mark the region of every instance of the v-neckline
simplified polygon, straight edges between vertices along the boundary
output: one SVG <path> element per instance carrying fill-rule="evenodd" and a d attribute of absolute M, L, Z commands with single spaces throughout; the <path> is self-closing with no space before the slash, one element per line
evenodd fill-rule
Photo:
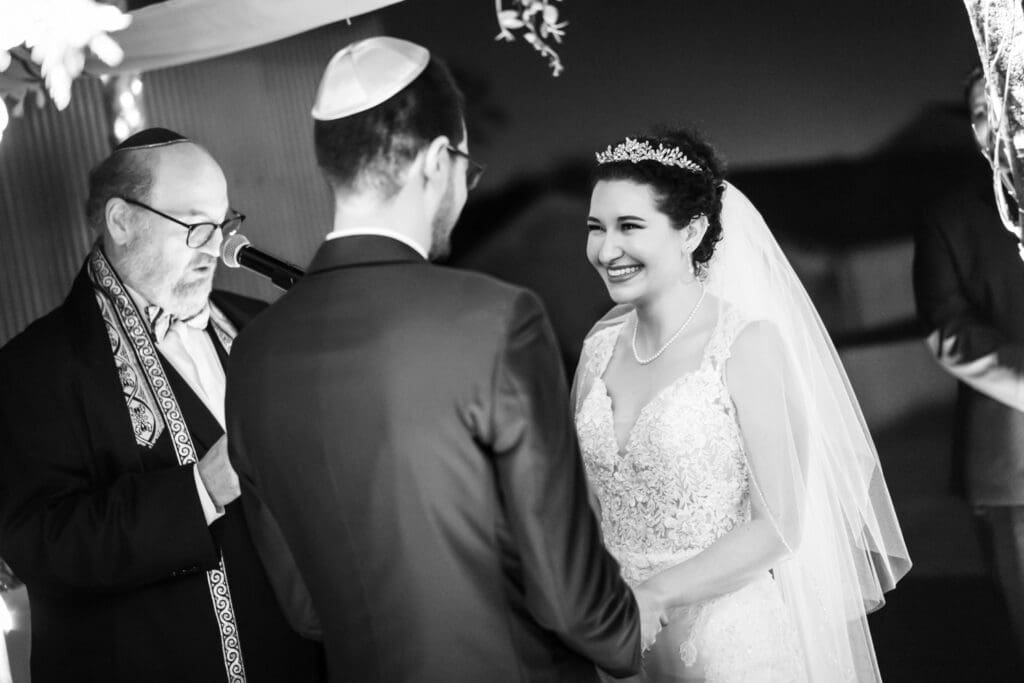
<path fill-rule="evenodd" d="M 719 331 L 725 312 L 719 307 L 716 320 L 701 355 L 701 360 L 697 367 L 687 371 L 675 378 L 659 390 L 641 406 L 625 435 L 625 441 L 620 443 L 616 427 L 614 400 L 611 396 L 604 377 L 619 341 L 620 334 L 628 319 L 623 321 L 615 331 L 610 352 L 603 368 L 595 380 L 595 386 L 599 384 L 606 400 L 609 425 L 611 438 L 616 448 L 616 452 L 620 459 L 625 457 L 633 440 L 635 430 L 649 409 L 658 402 L 671 390 L 704 370 L 709 360 L 711 347 Z"/>

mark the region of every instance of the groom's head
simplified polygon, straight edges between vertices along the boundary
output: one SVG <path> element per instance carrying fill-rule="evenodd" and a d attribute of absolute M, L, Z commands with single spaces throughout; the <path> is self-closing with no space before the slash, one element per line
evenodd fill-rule
<path fill-rule="evenodd" d="M 349 45 L 334 56 L 323 74 L 313 111 L 315 151 L 319 165 L 339 204 L 356 204 L 401 202 L 417 206 L 431 227 L 433 252 L 442 252 L 466 198 L 468 160 L 462 96 L 446 66 L 424 48 L 404 40 L 378 36 Z"/>

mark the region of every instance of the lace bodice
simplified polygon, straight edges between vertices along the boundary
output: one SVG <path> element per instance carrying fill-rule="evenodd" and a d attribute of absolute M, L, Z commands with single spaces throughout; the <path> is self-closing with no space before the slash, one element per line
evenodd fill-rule
<path fill-rule="evenodd" d="M 621 563 L 623 576 L 632 586 L 706 548 L 732 528 L 750 519 L 749 474 L 734 407 L 725 382 L 724 367 L 734 340 L 745 322 L 735 309 L 722 304 L 718 320 L 706 346 L 700 366 L 670 383 L 642 408 L 621 452 L 615 435 L 612 402 L 602 377 L 609 363 L 622 327 L 636 319 L 632 314 L 624 322 L 599 331 L 587 340 L 583 352 L 587 371 L 596 378 L 576 413 L 576 425 L 587 473 L 599 499 L 606 545 Z"/>

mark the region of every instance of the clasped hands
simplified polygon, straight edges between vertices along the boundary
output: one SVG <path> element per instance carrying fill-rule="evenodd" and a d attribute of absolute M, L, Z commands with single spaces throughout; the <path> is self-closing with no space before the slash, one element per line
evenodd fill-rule
<path fill-rule="evenodd" d="M 239 479 L 228 458 L 227 435 L 225 434 L 216 442 L 198 462 L 198 472 L 201 479 L 214 504 L 221 510 L 227 505 L 239 497 L 240 493 Z"/>
<path fill-rule="evenodd" d="M 661 629 L 667 625 L 668 621 L 666 607 L 660 597 L 651 588 L 646 582 L 636 587 L 633 592 L 639 609 L 641 630 L 641 640 L 642 652 L 652 647 Z"/>

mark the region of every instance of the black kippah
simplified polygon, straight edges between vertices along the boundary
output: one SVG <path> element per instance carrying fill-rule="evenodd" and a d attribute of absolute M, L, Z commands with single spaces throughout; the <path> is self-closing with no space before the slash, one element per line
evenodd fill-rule
<path fill-rule="evenodd" d="M 116 152 L 127 150 L 147 148 L 155 147 L 189 141 L 189 139 L 179 133 L 163 128 L 156 127 L 143 130 L 130 136 L 120 143 L 113 151 Z"/>

